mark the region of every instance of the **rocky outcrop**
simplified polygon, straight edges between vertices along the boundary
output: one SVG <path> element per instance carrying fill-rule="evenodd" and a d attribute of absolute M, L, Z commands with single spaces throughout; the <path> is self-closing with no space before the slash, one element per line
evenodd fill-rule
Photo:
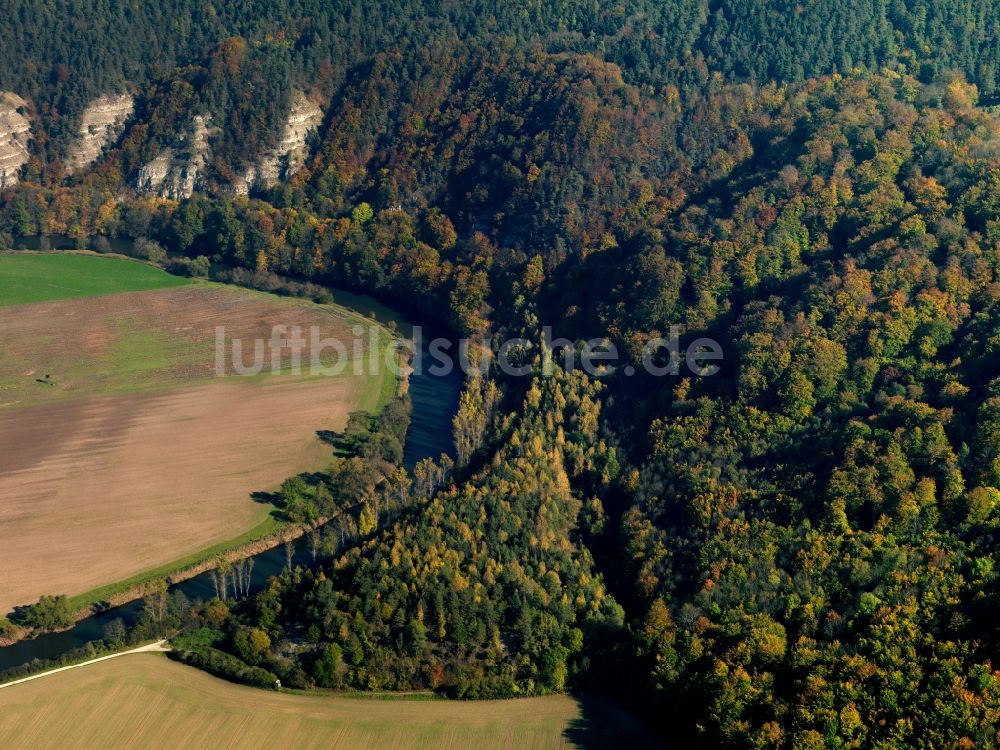
<path fill-rule="evenodd" d="M 82 115 L 80 132 L 78 138 L 71 147 L 66 166 L 66 172 L 70 174 L 89 165 L 97 160 L 106 145 L 115 141 L 123 132 L 125 123 L 132 114 L 134 107 L 134 98 L 126 93 L 118 96 L 105 95 L 94 100 L 87 106 Z"/>
<path fill-rule="evenodd" d="M 193 118 L 191 131 L 184 139 L 170 147 L 162 149 L 158 155 L 140 169 L 135 186 L 139 192 L 177 200 L 187 198 L 196 190 L 203 189 L 202 178 L 210 157 L 209 139 L 217 129 L 209 127 L 209 116 L 198 115 Z M 257 184 L 269 187 L 287 179 L 299 171 L 308 155 L 307 138 L 309 133 L 318 128 L 322 121 L 323 111 L 301 92 L 295 92 L 280 142 L 277 146 L 259 157 L 248 167 L 244 175 L 232 185 L 233 192 L 247 194 L 251 186 Z"/>
<path fill-rule="evenodd" d="M 215 130 L 209 127 L 210 120 L 208 116 L 196 115 L 193 119 L 190 133 L 175 146 L 163 149 L 155 158 L 140 169 L 135 188 L 140 192 L 177 200 L 189 198 L 195 190 L 202 187 L 201 179 L 210 156 L 209 139 Z"/>
<path fill-rule="evenodd" d="M 260 157 L 247 170 L 242 180 L 234 185 L 235 192 L 243 194 L 247 193 L 252 185 L 257 184 L 270 187 L 294 175 L 300 169 L 308 155 L 306 140 L 309 133 L 319 127 L 323 118 L 323 111 L 301 92 L 295 92 L 292 97 L 292 102 L 281 140 L 276 147 Z"/>
<path fill-rule="evenodd" d="M 29 158 L 28 144 L 31 136 L 31 125 L 27 115 L 27 102 L 11 92 L 0 92 L 0 189 L 17 184 L 19 171 Z"/>

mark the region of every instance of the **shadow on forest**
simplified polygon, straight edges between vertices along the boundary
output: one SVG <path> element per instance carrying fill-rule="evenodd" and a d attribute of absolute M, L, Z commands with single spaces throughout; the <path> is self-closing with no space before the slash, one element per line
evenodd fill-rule
<path fill-rule="evenodd" d="M 574 696 L 580 706 L 580 716 L 572 721 L 563 734 L 567 741 L 576 747 L 591 750 L 626 747 L 632 750 L 641 750 L 670 747 L 665 743 L 657 740 L 637 717 L 619 708 L 602 697 L 590 694 Z"/>

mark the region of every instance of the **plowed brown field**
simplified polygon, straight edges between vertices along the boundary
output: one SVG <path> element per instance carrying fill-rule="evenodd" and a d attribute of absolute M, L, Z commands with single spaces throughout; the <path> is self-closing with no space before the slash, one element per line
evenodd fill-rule
<path fill-rule="evenodd" d="M 349 335 L 350 321 L 329 308 L 297 304 L 235 289 L 208 285 L 0 308 L 0 385 L 0 466 L 0 614 L 45 594 L 79 594 L 167 564 L 248 531 L 265 519 L 269 508 L 252 499 L 253 492 L 273 489 L 288 475 L 319 467 L 325 454 L 316 430 L 342 428 L 351 410 L 370 407 L 379 389 L 368 376 L 345 373 L 336 377 L 214 378 L 214 327 L 223 324 L 230 335 L 267 338 L 272 325 L 321 325 L 325 336 Z M 37 382 L 48 373 L 55 386 Z"/>

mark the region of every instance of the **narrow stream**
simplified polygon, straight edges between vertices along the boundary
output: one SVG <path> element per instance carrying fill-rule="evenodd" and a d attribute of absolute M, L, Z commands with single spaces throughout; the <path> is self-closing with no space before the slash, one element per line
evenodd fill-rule
<path fill-rule="evenodd" d="M 438 458 L 442 452 L 453 456 L 452 419 L 457 409 L 463 379 L 457 370 L 447 375 L 432 375 L 424 368 L 411 374 L 409 389 L 412 402 L 412 416 L 404 450 L 404 464 L 408 470 L 425 457 Z M 0 672 L 29 662 L 34 659 L 53 659 L 73 649 L 104 638 L 104 627 L 119 617 L 129 626 L 135 623 L 142 610 L 142 601 L 135 601 L 94 615 L 79 622 L 71 630 L 48 634 L 0 648 Z M 390 308 L 368 297 L 334 289 L 335 302 L 386 324 L 394 323 L 402 337 L 413 337 L 413 325 Z M 286 563 L 284 545 L 254 556 L 251 590 L 259 590 L 273 576 L 280 574 Z M 191 600 L 208 600 L 216 594 L 210 575 L 206 573 L 171 587 L 170 591 L 180 591 Z M 294 564 L 308 565 L 313 562 L 303 538 L 295 543 Z M 422 354 L 427 362 L 430 334 L 422 332 Z"/>

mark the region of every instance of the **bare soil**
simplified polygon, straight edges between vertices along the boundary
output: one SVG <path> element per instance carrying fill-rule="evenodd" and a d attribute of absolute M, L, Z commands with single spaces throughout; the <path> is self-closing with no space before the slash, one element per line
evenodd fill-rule
<path fill-rule="evenodd" d="M 169 562 L 240 534 L 262 520 L 263 508 L 249 493 L 270 489 L 284 477 L 316 466 L 324 453 L 316 429 L 342 429 L 363 385 L 357 378 L 299 380 L 280 378 L 263 382 L 231 382 L 160 392 L 93 398 L 71 404 L 0 411 L 0 535 L 0 612 L 31 601 L 46 593 L 77 594 Z"/>
<path fill-rule="evenodd" d="M 215 378 L 215 325 L 225 325 L 229 336 L 269 338 L 272 325 L 320 325 L 324 336 L 350 337 L 349 320 L 333 310 L 211 284 L 0 308 L 0 614 L 45 594 L 80 594 L 178 560 L 246 532 L 264 520 L 269 508 L 252 498 L 252 493 L 272 490 L 291 474 L 317 468 L 328 454 L 316 431 L 342 429 L 349 413 L 373 392 L 367 376 L 305 377 Z M 54 385 L 37 382 L 49 374 Z"/>

